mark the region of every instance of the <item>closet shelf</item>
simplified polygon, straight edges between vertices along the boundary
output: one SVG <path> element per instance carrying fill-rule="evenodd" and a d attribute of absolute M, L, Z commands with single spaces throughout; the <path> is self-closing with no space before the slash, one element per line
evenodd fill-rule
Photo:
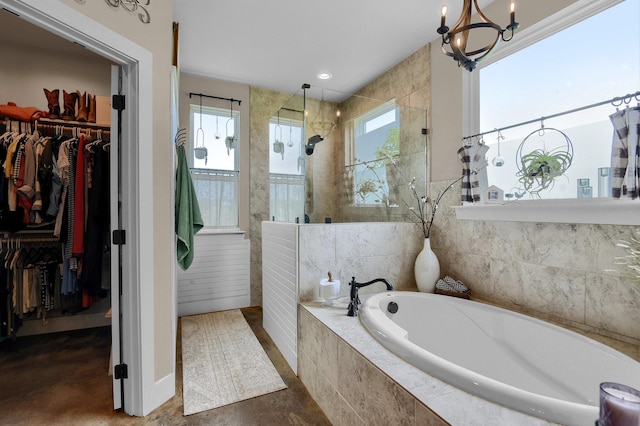
<path fill-rule="evenodd" d="M 106 130 L 110 130 L 110 124 L 103 124 L 87 122 L 72 121 L 68 121 L 59 119 L 42 118 L 36 121 L 36 123 L 40 124 L 57 125 L 71 127 L 79 127 L 92 128 Z"/>

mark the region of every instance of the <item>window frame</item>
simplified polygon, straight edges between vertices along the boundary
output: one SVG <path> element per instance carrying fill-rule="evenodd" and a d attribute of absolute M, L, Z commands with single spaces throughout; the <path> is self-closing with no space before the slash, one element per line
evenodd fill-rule
<path fill-rule="evenodd" d="M 188 159 L 188 163 L 192 175 L 192 179 L 196 179 L 193 172 L 196 171 L 204 174 L 209 173 L 220 175 L 223 182 L 233 175 L 236 187 L 236 225 L 217 225 L 205 224 L 201 233 L 227 233 L 240 232 L 240 153 L 242 141 L 240 136 L 241 128 L 240 122 L 241 116 L 240 111 L 234 109 L 231 116 L 234 120 L 234 135 L 237 139 L 234 149 L 234 164 L 233 169 L 218 169 L 209 167 L 199 168 L 194 167 L 194 160 L 195 156 L 194 152 L 196 135 L 197 129 L 195 121 L 195 114 L 202 110 L 203 115 L 207 113 L 228 119 L 230 110 L 226 108 L 215 107 L 196 104 L 189 104 L 189 124 L 191 138 L 189 142 Z M 225 142 L 222 138 L 221 143 Z"/>
<path fill-rule="evenodd" d="M 378 128 L 383 127 L 390 123 L 384 125 L 366 132 L 366 127 L 367 123 L 394 110 L 395 116 L 394 122 L 398 122 L 398 130 L 400 127 L 400 107 L 397 103 L 395 97 L 373 108 L 353 119 L 353 126 L 351 126 L 350 141 L 345 158 L 348 167 L 353 167 L 354 171 L 357 166 L 363 163 L 376 161 L 374 160 L 362 160 L 356 158 L 356 139 L 377 130 Z M 371 203 L 361 203 L 357 202 L 358 194 L 357 195 L 358 182 L 354 173 L 352 190 L 352 200 L 351 207 L 360 208 L 397 207 L 397 205 L 387 205 L 383 202 Z"/>
<path fill-rule="evenodd" d="M 502 204 L 468 204 L 453 207 L 458 219 L 470 220 L 519 221 L 526 222 L 612 224 L 619 225 L 640 225 L 637 200 L 605 198 L 594 198 L 592 199 L 562 199 L 509 201 Z M 578 0 L 573 4 L 517 33 L 512 41 L 500 44 L 492 54 L 477 67 L 481 68 L 487 66 L 519 50 L 622 2 L 624 0 Z M 462 125 L 463 135 L 473 135 L 481 132 L 479 121 L 479 72 L 462 72 Z"/>
<path fill-rule="evenodd" d="M 189 145 L 189 153 L 188 162 L 190 168 L 194 168 L 194 153 L 196 133 L 197 129 L 195 121 L 195 113 L 200 113 L 200 109 L 202 108 L 203 113 L 215 111 L 218 116 L 228 119 L 229 109 L 209 106 L 201 106 L 198 104 L 190 104 L 189 115 L 189 119 L 191 132 L 190 133 L 191 137 Z M 205 167 L 199 169 L 205 169 L 223 172 L 234 171 L 238 173 L 240 172 L 240 151 L 241 147 L 240 130 L 240 111 L 236 110 L 233 110 L 232 116 L 234 120 L 234 136 L 238 137 L 234 151 L 234 169 L 217 169 Z M 222 143 L 225 142 L 221 139 Z M 227 117 L 224 116 L 225 113 Z"/>

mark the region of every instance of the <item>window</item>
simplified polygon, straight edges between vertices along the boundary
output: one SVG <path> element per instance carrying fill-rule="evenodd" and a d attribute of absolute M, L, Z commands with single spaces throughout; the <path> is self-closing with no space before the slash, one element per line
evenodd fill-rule
<path fill-rule="evenodd" d="M 399 153 L 399 129 L 400 125 L 399 110 L 394 101 L 390 101 L 355 119 L 354 124 L 353 157 L 351 161 L 352 169 L 354 173 L 354 205 L 397 205 L 397 200 L 390 200 L 386 166 L 389 157 L 397 157 Z"/>
<path fill-rule="evenodd" d="M 230 110 L 203 106 L 191 105 L 190 110 L 190 123 L 192 135 L 190 160 L 192 168 L 192 178 L 204 223 L 207 228 L 238 229 L 239 167 L 239 114 L 235 111 L 230 116 Z"/>
<path fill-rule="evenodd" d="M 576 16 L 584 16 L 584 8 L 579 5 L 573 8 L 573 16 L 567 16 L 564 22 L 575 21 L 563 29 L 549 29 L 549 25 L 538 25 L 535 33 L 526 33 L 526 40 L 540 40 L 498 60 L 489 58 L 475 72 L 479 75 L 469 77 L 473 80 L 477 78 L 479 130 L 483 132 L 589 105 L 640 90 L 640 0 L 626 0 L 603 10 L 603 3 L 610 5 L 617 2 L 577 2 L 593 6 L 591 16 L 575 24 Z M 616 111 L 612 105 L 608 104 L 599 107 L 544 120 L 546 131 L 537 133 L 541 126 L 540 121 L 501 132 L 504 137 L 499 143 L 500 156 L 505 160 L 501 167 L 493 164 L 498 155 L 498 133 L 485 135 L 484 141 L 489 147 L 486 185 L 494 185 L 504 190 L 505 199 L 529 198 L 529 194 L 523 195 L 523 180 L 517 175 L 519 154 L 532 153 L 539 149 L 549 152 L 555 148 L 562 149 L 567 146 L 567 141 L 562 134 L 549 129 L 558 129 L 566 135 L 574 151 L 571 167 L 548 188 L 537 194 L 544 199 L 591 198 L 610 196 L 610 165 L 613 128 L 609 116 Z M 608 36 L 611 30 L 615 31 L 615 39 Z M 551 18 L 547 23 L 557 21 Z M 517 37 L 510 43 L 516 43 Z"/>
<path fill-rule="evenodd" d="M 303 123 L 297 120 L 275 117 L 270 120 L 269 145 L 270 160 L 269 164 L 270 172 L 270 216 L 272 220 L 290 222 L 304 222 L 305 183 L 304 179 L 305 165 L 305 158 L 302 151 L 302 131 Z"/>

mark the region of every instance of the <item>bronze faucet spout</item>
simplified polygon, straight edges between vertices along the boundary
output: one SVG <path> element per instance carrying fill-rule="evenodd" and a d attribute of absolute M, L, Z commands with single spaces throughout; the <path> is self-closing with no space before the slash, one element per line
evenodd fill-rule
<path fill-rule="evenodd" d="M 388 291 L 393 290 L 393 286 L 384 278 L 377 278 L 373 280 L 363 283 L 357 283 L 354 276 L 349 284 L 349 285 L 351 286 L 350 293 L 350 302 L 348 308 L 347 316 L 357 316 L 358 306 L 361 304 L 358 293 L 358 289 L 378 282 L 384 282 Z"/>

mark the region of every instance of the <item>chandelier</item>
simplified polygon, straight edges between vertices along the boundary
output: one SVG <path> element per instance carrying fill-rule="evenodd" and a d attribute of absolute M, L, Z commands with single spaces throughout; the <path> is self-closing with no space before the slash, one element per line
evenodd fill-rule
<path fill-rule="evenodd" d="M 478 62 L 482 61 L 496 46 L 500 39 L 506 42 L 510 41 L 519 25 L 515 20 L 515 0 L 511 2 L 510 11 L 510 24 L 504 29 L 487 18 L 479 8 L 476 0 L 464 0 L 463 10 L 458 20 L 451 30 L 445 24 L 447 9 L 446 5 L 442 7 L 441 24 L 437 31 L 442 37 L 442 49 L 443 53 L 457 61 L 458 65 L 463 67 L 470 72 L 474 70 Z M 496 30 L 495 39 L 491 43 L 479 48 L 470 47 L 472 43 L 469 43 L 470 32 L 475 29 L 483 29 Z M 482 22 L 471 23 L 472 14 L 472 5 L 474 6 Z M 508 38 L 504 37 L 507 32 Z"/>

